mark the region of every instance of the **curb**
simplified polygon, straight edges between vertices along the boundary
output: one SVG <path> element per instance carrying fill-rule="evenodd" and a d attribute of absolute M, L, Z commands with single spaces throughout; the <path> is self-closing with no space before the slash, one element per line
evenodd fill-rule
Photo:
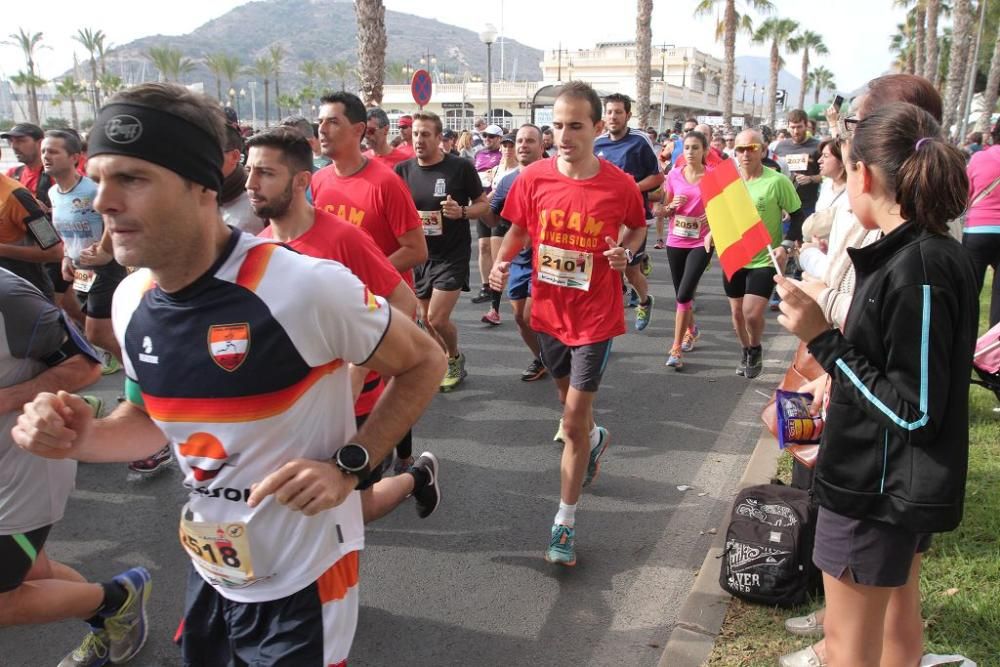
<path fill-rule="evenodd" d="M 700 667 L 710 655 L 727 612 L 731 596 L 722 590 L 718 582 L 721 569 L 721 558 L 730 517 L 727 512 L 705 557 L 691 590 L 682 605 L 657 667 Z M 751 485 L 767 483 L 774 475 L 780 452 L 775 439 L 765 428 L 761 433 L 743 475 L 736 488 L 740 489 Z"/>

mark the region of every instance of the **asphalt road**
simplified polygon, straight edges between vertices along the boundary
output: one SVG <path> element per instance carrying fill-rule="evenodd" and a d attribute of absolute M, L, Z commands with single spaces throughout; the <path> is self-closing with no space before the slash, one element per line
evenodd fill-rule
<path fill-rule="evenodd" d="M 738 355 L 716 259 L 701 284 L 696 316 L 704 335 L 680 374 L 663 366 L 673 323 L 673 295 L 664 253 L 655 251 L 652 291 L 657 300 L 651 326 L 643 333 L 632 332 L 633 314 L 626 312 L 629 333 L 616 340 L 596 406 L 598 422 L 611 430 L 611 442 L 598 480 L 582 498 L 577 515 L 577 567 L 569 569 L 546 564 L 542 557 L 558 502 L 560 449 L 551 441 L 560 412 L 552 382 L 522 383 L 518 375 L 530 360 L 504 301 L 502 326 L 494 329 L 478 321 L 485 309 L 462 298 L 456 316 L 470 377 L 456 392 L 439 395 L 415 429 L 415 451 L 433 450 L 442 462 L 442 505 L 430 519 L 417 519 L 411 500 L 369 528 L 362 558 L 361 609 L 351 666 L 429 665 L 656 665 L 675 618 L 712 539 L 711 534 L 729 508 L 737 483 L 760 431 L 759 412 L 790 359 L 793 344 L 770 315 L 765 340 L 765 374 L 751 382 L 734 375 Z M 176 539 L 177 514 L 185 496 L 176 467 L 152 478 L 138 478 L 121 465 L 83 465 L 64 520 L 53 529 L 47 547 L 51 556 L 74 567 L 91 580 L 105 580 L 130 566 L 143 565 L 154 574 L 149 641 L 132 666 L 179 666 L 179 653 L 170 642 L 180 616 L 187 559 Z M 0 629 L 0 667 L 52 667 L 83 638 L 84 624 L 70 620 L 48 626 Z M 112 405 L 122 383 L 120 375 L 103 379 L 95 391 Z"/>

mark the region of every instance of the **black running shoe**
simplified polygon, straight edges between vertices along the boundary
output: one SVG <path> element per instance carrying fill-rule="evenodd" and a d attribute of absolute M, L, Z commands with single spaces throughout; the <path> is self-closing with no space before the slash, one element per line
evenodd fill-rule
<path fill-rule="evenodd" d="M 749 379 L 755 378 L 761 374 L 763 366 L 762 353 L 762 346 L 748 348 L 745 376 Z"/>
<path fill-rule="evenodd" d="M 492 300 L 492 293 L 490 289 L 484 286 L 480 291 L 479 294 L 471 299 L 471 303 L 477 304 L 484 303 Z"/>
<path fill-rule="evenodd" d="M 419 468 L 426 473 L 428 480 L 426 485 L 412 494 L 414 498 L 418 516 L 425 519 L 434 512 L 440 503 L 440 493 L 438 475 L 439 462 L 432 452 L 423 452 L 415 461 L 412 468 Z"/>
<path fill-rule="evenodd" d="M 748 348 L 742 348 L 741 356 L 741 360 L 735 372 L 739 376 L 745 376 L 747 367 L 748 357 L 749 352 Z"/>
<path fill-rule="evenodd" d="M 547 374 L 547 370 L 539 358 L 535 358 L 527 368 L 521 373 L 521 380 L 525 382 L 532 382 L 541 379 Z"/>

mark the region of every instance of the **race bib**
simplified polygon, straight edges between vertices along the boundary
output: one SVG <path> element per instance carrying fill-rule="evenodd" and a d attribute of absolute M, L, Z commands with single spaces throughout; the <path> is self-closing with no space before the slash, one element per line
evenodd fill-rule
<path fill-rule="evenodd" d="M 246 524 L 242 522 L 222 523 L 189 521 L 182 515 L 179 532 L 180 541 L 193 559 L 221 586 L 236 588 L 244 587 L 258 579 L 254 576 Z"/>
<path fill-rule="evenodd" d="M 783 156 L 785 160 L 790 172 L 802 172 L 807 170 L 809 165 L 809 153 L 800 153 Z"/>
<path fill-rule="evenodd" d="M 80 269 L 74 269 L 74 275 L 73 287 L 77 292 L 87 293 L 91 290 L 96 278 L 96 272 L 92 270 Z"/>
<path fill-rule="evenodd" d="M 493 175 L 493 169 L 489 169 L 478 173 L 483 187 L 487 189 L 490 189 L 492 185 Z"/>
<path fill-rule="evenodd" d="M 695 217 L 675 215 L 674 219 L 673 230 L 674 235 L 680 238 L 691 239 L 700 239 L 702 226 L 705 222 L 705 217 Z"/>
<path fill-rule="evenodd" d="M 589 291 L 593 266 L 593 254 L 586 252 L 563 249 L 539 243 L 538 250 L 538 268 L 537 275 L 538 281 L 557 286 Z"/>
<path fill-rule="evenodd" d="M 438 210 L 436 211 L 418 211 L 422 221 L 423 231 L 426 236 L 439 236 L 443 234 L 443 229 L 442 212 Z"/>

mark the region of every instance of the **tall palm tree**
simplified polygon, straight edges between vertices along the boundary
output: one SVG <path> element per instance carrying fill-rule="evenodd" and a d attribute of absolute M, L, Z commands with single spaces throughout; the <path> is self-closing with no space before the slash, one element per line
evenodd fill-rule
<path fill-rule="evenodd" d="M 282 103 L 283 99 L 280 93 L 279 81 L 281 68 L 288 53 L 284 46 L 279 43 L 270 45 L 268 54 L 272 63 L 278 119 L 282 118 Z"/>
<path fill-rule="evenodd" d="M 251 66 L 246 70 L 246 74 L 256 77 L 262 80 L 264 87 L 265 96 L 264 103 L 264 115 L 265 127 L 269 127 L 270 78 L 274 70 L 273 63 L 269 57 L 265 56 L 254 60 Z"/>
<path fill-rule="evenodd" d="M 932 81 L 936 81 L 936 74 L 938 70 L 939 49 L 938 40 L 938 18 L 940 11 L 940 0 L 925 0 L 926 5 L 925 28 L 925 62 L 923 68 L 924 76 Z"/>
<path fill-rule="evenodd" d="M 925 66 L 926 16 L 925 0 L 893 0 L 893 6 L 903 8 L 907 10 L 905 22 L 902 24 L 904 37 L 901 41 L 905 45 L 906 63 L 905 72 L 918 75 L 922 75 Z"/>
<path fill-rule="evenodd" d="M 182 76 L 195 70 L 197 66 L 195 62 L 183 55 L 182 51 L 168 47 L 154 47 L 149 48 L 145 55 L 159 71 L 164 80 L 168 81 L 179 82 Z"/>
<path fill-rule="evenodd" d="M 753 41 L 760 44 L 770 42 L 770 71 L 767 106 L 767 124 L 773 127 L 776 116 L 776 97 L 779 71 L 781 66 L 781 48 L 786 46 L 788 41 L 799 27 L 797 22 L 790 19 L 778 18 L 768 18 L 760 26 L 754 34 Z"/>
<path fill-rule="evenodd" d="M 57 95 L 53 101 L 56 105 L 60 104 L 64 101 L 69 101 L 71 110 L 71 122 L 73 128 L 79 129 L 79 123 L 78 112 L 76 103 L 77 99 L 86 94 L 86 88 L 75 80 L 72 76 L 67 76 L 58 82 L 55 91 Z"/>
<path fill-rule="evenodd" d="M 897 32 L 890 36 L 889 50 L 896 55 L 895 66 L 902 73 L 912 74 L 914 70 L 915 57 L 914 56 L 914 45 L 909 36 L 906 24 L 897 24 Z"/>
<path fill-rule="evenodd" d="M 99 50 L 98 45 L 103 43 L 105 36 L 102 30 L 93 30 L 89 28 L 82 28 L 71 38 L 83 45 L 89 54 L 89 58 L 92 101 L 94 108 L 95 118 L 97 109 L 100 105 L 100 95 L 97 83 L 98 79 L 99 81 L 97 55 Z"/>
<path fill-rule="evenodd" d="M 103 95 L 110 96 L 119 91 L 123 86 L 123 82 L 122 78 L 112 73 L 106 73 L 99 76 L 100 88 Z"/>
<path fill-rule="evenodd" d="M 991 126 L 992 114 L 996 106 L 997 100 L 1000 93 L 1000 31 L 998 31 L 994 46 L 987 82 L 986 88 L 984 92 L 983 112 L 978 119 L 975 130 L 982 132 L 988 132 Z"/>
<path fill-rule="evenodd" d="M 722 18 L 717 21 L 716 32 L 717 41 L 721 39 L 724 44 L 724 56 L 722 96 L 723 125 L 730 125 L 731 121 L 735 83 L 735 48 L 737 33 L 741 32 L 753 36 L 753 23 L 748 11 L 752 10 L 768 14 L 775 9 L 771 0 L 745 0 L 746 7 L 743 12 L 737 12 L 735 0 L 699 0 L 695 10 L 695 17 L 710 16 L 720 3 L 724 6 Z"/>
<path fill-rule="evenodd" d="M 242 70 L 242 65 L 238 56 L 225 56 L 221 62 L 223 75 L 226 79 L 230 89 L 235 88 L 235 83 Z"/>
<path fill-rule="evenodd" d="M 35 67 L 35 52 L 40 47 L 43 36 L 41 32 L 31 33 L 25 32 L 24 28 L 19 28 L 17 33 L 10 34 L 10 41 L 4 42 L 20 48 L 25 59 L 27 70 L 23 79 L 25 86 L 29 104 L 28 113 L 32 123 L 39 125 L 39 116 L 37 90 L 38 86 L 44 85 L 45 81 L 37 74 Z"/>
<path fill-rule="evenodd" d="M 972 13 L 971 0 L 954 0 L 952 42 L 944 99 L 942 125 L 946 134 L 951 135 L 951 127 L 956 121 L 961 105 L 960 97 L 964 82 L 972 33 Z"/>
<path fill-rule="evenodd" d="M 343 60 L 339 60 L 332 63 L 329 68 L 329 74 L 333 79 L 339 83 L 339 90 L 345 90 L 347 86 L 346 82 L 351 76 L 353 71 L 349 63 Z"/>
<path fill-rule="evenodd" d="M 651 25 L 653 6 L 653 0 L 638 0 L 636 24 L 636 67 L 635 71 L 636 93 L 635 113 L 640 127 L 645 128 L 648 124 L 650 108 L 651 66 L 651 46 L 652 34 Z"/>
<path fill-rule="evenodd" d="M 802 52 L 801 84 L 797 107 L 804 110 L 806 92 L 810 61 L 810 50 L 819 55 L 825 55 L 829 53 L 821 35 L 812 31 L 805 30 L 788 41 L 788 48 L 790 52 L 795 53 Z"/>
<path fill-rule="evenodd" d="M 382 103 L 386 64 L 385 60 L 387 40 L 385 24 L 385 11 L 383 0 L 355 0 L 355 7 L 357 22 L 358 58 L 358 73 L 361 96 L 366 105 L 377 105 Z"/>
<path fill-rule="evenodd" d="M 314 88 L 319 74 L 320 66 L 319 62 L 315 60 L 306 60 L 300 63 L 299 68 L 300 73 L 305 81 L 305 88 Z"/>
<path fill-rule="evenodd" d="M 809 83 L 807 87 L 814 87 L 814 104 L 818 104 L 821 90 L 835 90 L 836 88 L 833 77 L 833 72 L 822 66 L 818 66 L 811 71 L 809 75 Z"/>
<path fill-rule="evenodd" d="M 205 57 L 204 63 L 215 79 L 217 90 L 217 99 L 222 103 L 222 80 L 224 76 L 224 60 L 228 57 L 223 53 L 213 53 Z"/>

